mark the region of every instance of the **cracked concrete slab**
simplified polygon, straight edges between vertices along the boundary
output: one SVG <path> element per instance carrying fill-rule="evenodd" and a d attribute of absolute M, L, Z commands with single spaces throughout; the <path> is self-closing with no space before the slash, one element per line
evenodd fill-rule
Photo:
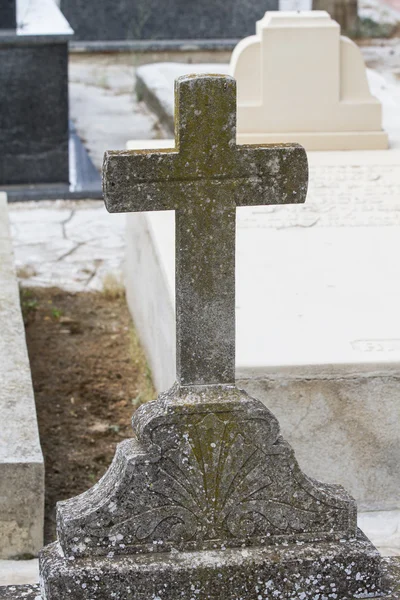
<path fill-rule="evenodd" d="M 101 169 L 104 152 L 110 149 L 124 149 L 128 138 L 144 139 L 162 136 L 157 118 L 142 102 L 138 102 L 134 91 L 136 71 L 132 57 L 109 54 L 71 54 L 69 65 L 70 114 L 79 135 L 83 141 L 96 167 Z"/>
<path fill-rule="evenodd" d="M 54 286 L 73 292 L 103 289 L 105 279 L 111 274 L 117 282 L 122 282 L 122 267 L 124 258 L 125 238 L 125 215 L 109 215 L 101 201 L 63 201 L 39 203 L 14 203 L 10 205 L 9 210 L 17 273 L 24 286 Z"/>

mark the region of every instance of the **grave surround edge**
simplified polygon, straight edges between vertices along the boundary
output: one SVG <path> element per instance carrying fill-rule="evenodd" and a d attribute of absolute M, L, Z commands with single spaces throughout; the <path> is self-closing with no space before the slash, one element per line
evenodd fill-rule
<path fill-rule="evenodd" d="M 30 369 L 20 305 L 18 286 L 13 261 L 12 247 L 9 233 L 6 195 L 0 191 L 0 318 L 1 328 L 0 353 L 0 378 L 2 383 L 0 393 L 0 558 L 9 559 L 24 555 L 36 555 L 43 544 L 44 494 L 44 464 L 40 444 Z"/>

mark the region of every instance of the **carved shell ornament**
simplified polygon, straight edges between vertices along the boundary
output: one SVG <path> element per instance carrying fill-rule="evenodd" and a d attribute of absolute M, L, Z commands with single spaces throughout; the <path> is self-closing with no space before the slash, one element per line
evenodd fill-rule
<path fill-rule="evenodd" d="M 138 539 L 158 539 L 158 527 L 167 525 L 171 539 L 189 541 L 195 537 L 212 540 L 227 537 L 247 538 L 255 533 L 262 534 L 266 526 L 272 531 L 281 530 L 285 532 L 289 526 L 289 513 L 291 513 L 291 524 L 296 530 L 302 529 L 315 518 L 315 513 L 307 509 L 293 507 L 279 498 L 274 498 L 273 489 L 277 482 L 273 474 L 274 455 L 270 455 L 270 460 L 266 462 L 264 452 L 245 438 L 234 420 L 225 419 L 213 414 L 209 414 L 199 421 L 190 425 L 176 425 L 175 446 L 163 450 L 156 481 L 151 485 L 151 492 L 164 500 L 162 506 L 147 511 L 133 518 L 131 523 L 136 529 L 135 534 Z M 165 439 L 161 430 L 154 434 L 155 440 L 160 436 Z"/>
<path fill-rule="evenodd" d="M 121 443 L 109 471 L 92 489 L 78 497 L 59 504 L 58 521 L 61 543 L 66 554 L 84 555 L 90 547 L 92 553 L 102 554 L 110 550 L 110 540 L 116 553 L 166 551 L 173 549 L 214 548 L 273 543 L 285 539 L 317 539 L 330 533 L 332 538 L 355 534 L 355 504 L 340 487 L 321 484 L 306 477 L 299 468 L 290 447 L 281 437 L 276 419 L 262 404 L 237 389 L 227 402 L 197 402 L 191 397 L 177 403 L 175 387 L 169 393 L 161 395 L 159 400 L 142 406 L 135 415 L 133 424 L 137 437 Z"/>

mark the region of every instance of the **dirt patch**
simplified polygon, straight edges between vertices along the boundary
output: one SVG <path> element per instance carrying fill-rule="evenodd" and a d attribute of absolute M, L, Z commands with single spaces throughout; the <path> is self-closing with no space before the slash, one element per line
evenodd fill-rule
<path fill-rule="evenodd" d="M 130 422 L 133 411 L 142 403 L 155 397 L 150 375 L 145 358 L 132 325 L 124 296 L 114 288 L 105 293 L 87 293 L 71 294 L 58 289 L 22 289 L 21 296 L 37 411 L 40 435 L 46 470 L 45 543 L 55 540 L 55 506 L 57 501 L 79 494 L 89 488 L 103 475 L 113 458 L 116 444 L 124 438 L 130 437 L 132 432 Z"/>

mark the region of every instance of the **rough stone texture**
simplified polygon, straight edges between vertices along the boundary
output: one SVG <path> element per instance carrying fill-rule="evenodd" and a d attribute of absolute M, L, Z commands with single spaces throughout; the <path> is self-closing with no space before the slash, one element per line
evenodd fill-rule
<path fill-rule="evenodd" d="M 176 210 L 176 257 L 177 373 L 178 381 L 184 385 L 196 385 L 235 382 L 235 307 L 234 300 L 236 207 L 248 205 L 299 203 L 304 202 L 307 189 L 307 160 L 304 150 L 295 144 L 266 147 L 236 146 L 236 83 L 232 77 L 213 75 L 189 75 L 176 80 L 176 149 L 156 151 L 117 151 L 105 153 L 103 173 L 103 184 L 106 207 L 111 212 Z"/>
<path fill-rule="evenodd" d="M 61 0 L 61 9 L 68 19 L 76 33 L 77 39 L 88 40 L 127 40 L 188 39 L 239 38 L 252 33 L 255 21 L 261 17 L 266 10 L 277 10 L 279 6 L 278 0 L 204 0 L 200 2 L 189 2 L 185 0 L 138 0 L 134 2 L 123 0 L 117 4 L 112 0 Z"/>
<path fill-rule="evenodd" d="M 400 596 L 400 558 L 382 558 L 383 584 L 384 596 L 381 596 L 382 600 L 399 600 Z M 39 585 L 23 585 L 17 586 L 0 587 L 0 600 L 42 600 Z"/>
<path fill-rule="evenodd" d="M 380 554 L 357 529 L 355 503 L 342 488 L 320 483 L 305 477 L 298 468 L 292 451 L 280 435 L 277 421 L 261 403 L 233 386 L 180 387 L 176 386 L 154 402 L 144 405 L 134 414 L 133 424 L 135 437 L 120 444 L 110 469 L 99 483 L 82 495 L 58 504 L 57 520 L 59 541 L 41 552 L 42 591 L 47 600 L 64 598 L 68 590 L 76 600 L 104 598 L 111 589 L 115 598 L 192 597 L 195 589 L 200 597 L 233 599 L 266 597 L 275 591 L 275 597 L 314 597 L 325 589 L 341 598 L 356 594 L 361 598 L 381 590 Z"/>
<path fill-rule="evenodd" d="M 0 184 L 10 184 L 68 182 L 69 177 L 68 166 L 68 47 L 66 42 L 61 44 L 27 45 L 0 45 Z"/>
<path fill-rule="evenodd" d="M 57 529 L 59 542 L 44 549 L 40 555 L 42 593 L 47 600 L 57 600 L 71 594 L 76 600 L 92 600 L 110 597 L 126 599 L 209 597 L 248 600 L 262 597 L 338 598 L 355 594 L 363 598 L 382 591 L 380 554 L 361 532 L 357 532 L 355 501 L 339 486 L 323 484 L 306 477 L 299 468 L 290 448 L 280 435 L 277 419 L 259 402 L 226 381 L 235 376 L 234 346 L 235 282 L 235 206 L 245 204 L 302 202 L 307 188 L 307 164 L 301 147 L 238 147 L 235 140 L 236 86 L 229 76 L 186 76 L 177 82 L 177 124 L 176 149 L 160 152 L 106 153 L 104 183 L 106 206 L 116 211 L 177 209 L 177 343 L 178 383 L 156 401 L 142 406 L 133 417 L 134 438 L 120 443 L 111 467 L 99 482 L 84 494 L 58 504 Z M 217 318 L 225 319 L 228 313 L 228 325 L 219 326 Z M 213 361 L 222 361 L 216 371 Z M 194 321 L 191 333 L 189 314 Z M 213 360 L 203 352 L 207 348 Z"/>
<path fill-rule="evenodd" d="M 397 208 L 400 195 L 400 155 L 398 151 L 378 152 L 309 153 L 310 184 L 306 203 L 302 205 L 248 208 L 240 209 L 237 216 L 236 375 L 238 385 L 263 402 L 278 418 L 284 436 L 294 448 L 301 468 L 313 478 L 340 483 L 357 499 L 359 510 L 392 510 L 399 508 L 400 462 L 399 397 L 400 331 L 397 316 L 400 294 L 394 257 L 400 250 L 400 214 Z M 175 371 L 174 331 L 174 219 L 171 213 L 128 214 L 127 237 L 127 295 L 130 308 L 146 350 L 156 388 L 160 391 L 172 385 Z M 381 310 L 379 299 L 385 297 L 385 311 Z"/>
<path fill-rule="evenodd" d="M 20 308 L 18 287 L 14 269 L 12 250 L 8 228 L 7 207 L 5 194 L 0 193 L 0 379 L 1 383 L 0 390 L 0 558 L 9 558 L 37 554 L 43 543 L 44 477 L 44 467 L 38 432 L 34 399 L 23 324 Z"/>
<path fill-rule="evenodd" d="M 40 584 L 28 585 L 18 585 L 0 586 L 0 600 L 42 600 L 40 593 Z"/>
<path fill-rule="evenodd" d="M 2 0 L 0 7 L 0 30 L 16 29 L 16 0 Z"/>
<path fill-rule="evenodd" d="M 343 484 L 357 500 L 358 509 L 363 511 L 382 510 L 388 511 L 400 507 L 399 487 L 400 435 L 397 424 L 399 416 L 399 376 L 350 375 L 319 377 L 294 376 L 288 373 L 255 379 L 248 377 L 239 379 L 238 384 L 251 394 L 263 400 L 268 407 L 278 418 L 285 436 L 295 448 L 297 460 L 308 475 Z"/>
<path fill-rule="evenodd" d="M 381 589 L 381 574 L 379 554 L 370 543 L 361 537 L 358 541 L 314 544 L 290 544 L 271 547 L 257 547 L 199 552 L 189 552 L 120 557 L 111 561 L 107 559 L 82 559 L 72 562 L 65 560 L 57 543 L 47 547 L 42 556 L 42 571 L 46 578 L 41 592 L 46 600 L 72 598 L 76 600 L 96 600 L 112 596 L 115 600 L 180 599 L 205 598 L 212 600 L 243 600 L 266 600 L 270 598 L 314 599 L 318 597 L 324 600 L 339 598 L 343 600 L 354 595 L 360 598 L 379 594 Z"/>
<path fill-rule="evenodd" d="M 270 544 L 297 540 L 348 539 L 356 535 L 356 505 L 341 487 L 324 485 L 306 478 L 299 469 L 290 448 L 280 437 L 278 422 L 262 404 L 232 386 L 213 386 L 209 388 L 173 388 L 154 402 L 143 406 L 135 414 L 133 421 L 135 437 L 120 444 L 113 463 L 108 472 L 96 486 L 82 495 L 58 504 L 57 523 L 58 537 L 66 557 L 114 554 L 144 553 L 158 551 L 204 549 Z"/>

